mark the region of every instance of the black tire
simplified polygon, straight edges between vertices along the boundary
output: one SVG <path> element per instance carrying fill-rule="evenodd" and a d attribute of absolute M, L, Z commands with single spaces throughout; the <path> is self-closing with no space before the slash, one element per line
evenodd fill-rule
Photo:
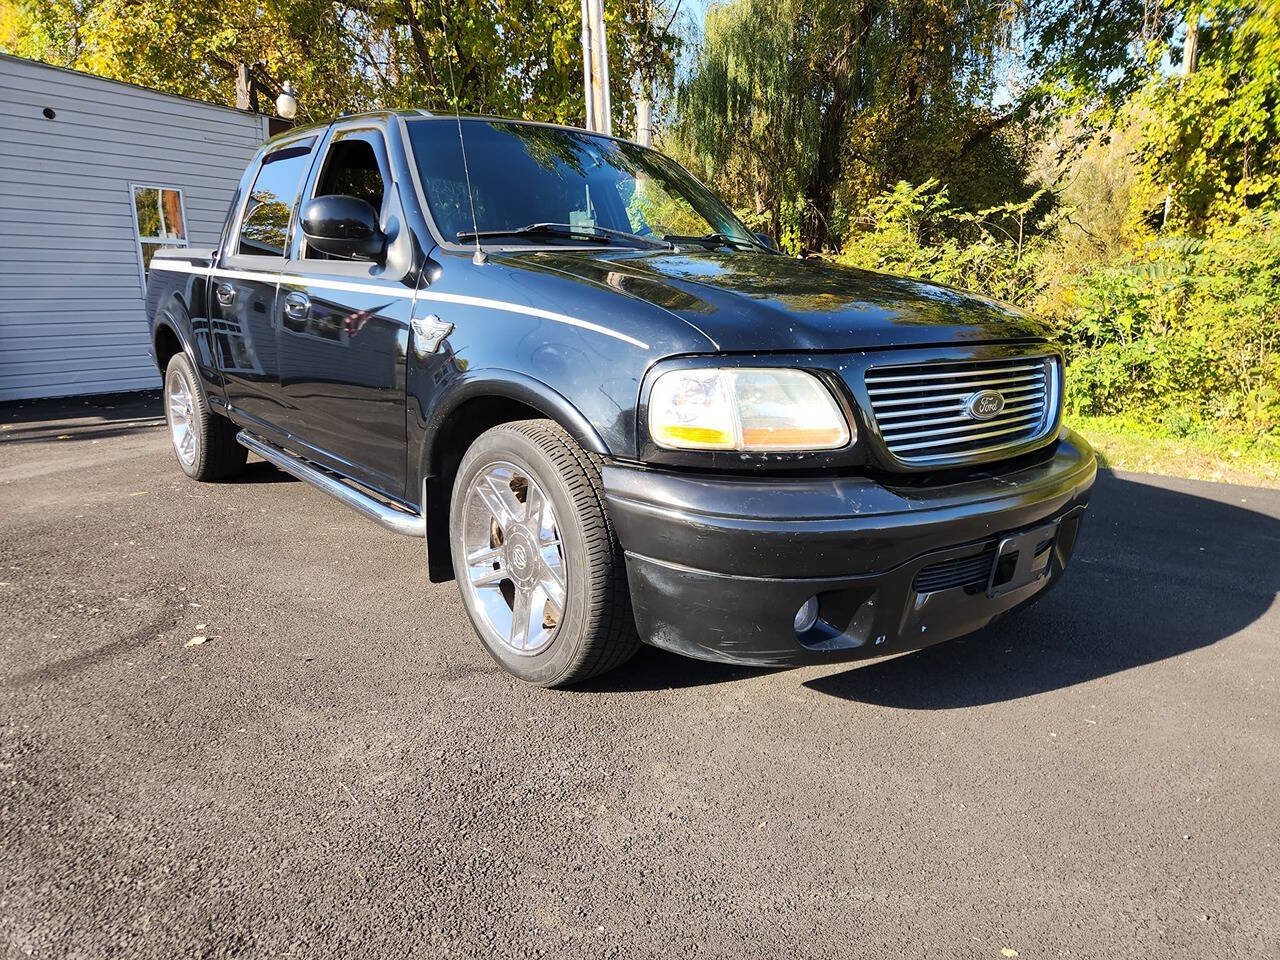
<path fill-rule="evenodd" d="M 614 668 L 628 660 L 640 646 L 631 609 L 623 554 L 607 513 L 600 477 L 600 459 L 579 446 L 559 425 L 549 419 L 504 423 L 481 434 L 464 454 L 454 481 L 450 512 L 450 536 L 454 570 L 469 618 L 493 658 L 516 677 L 533 684 L 550 687 L 571 685 Z M 551 503 L 559 535 L 561 571 L 565 573 L 565 599 L 550 641 L 535 653 L 521 653 L 496 639 L 473 591 L 464 530 L 464 511 L 474 483 L 496 464 L 509 464 L 528 474 Z"/>
<path fill-rule="evenodd" d="M 248 450 L 235 441 L 237 429 L 230 420 L 212 410 L 197 374 L 186 355 L 180 351 L 171 358 L 166 368 L 164 386 L 164 408 L 172 446 L 180 468 L 192 479 L 208 482 L 224 480 L 239 474 L 245 467 Z M 181 447 L 179 439 L 181 415 L 175 405 L 175 398 L 181 401 L 183 388 L 188 401 L 176 405 L 188 410 L 185 425 L 194 438 L 193 448 L 185 437 Z"/>

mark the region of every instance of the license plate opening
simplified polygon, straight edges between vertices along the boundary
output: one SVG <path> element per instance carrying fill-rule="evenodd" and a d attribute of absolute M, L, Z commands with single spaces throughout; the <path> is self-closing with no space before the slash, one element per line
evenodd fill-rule
<path fill-rule="evenodd" d="M 1047 576 L 1051 568 L 1052 550 L 1059 524 L 1055 523 L 1003 538 L 998 545 L 987 588 L 988 597 L 996 597 L 1018 590 Z"/>

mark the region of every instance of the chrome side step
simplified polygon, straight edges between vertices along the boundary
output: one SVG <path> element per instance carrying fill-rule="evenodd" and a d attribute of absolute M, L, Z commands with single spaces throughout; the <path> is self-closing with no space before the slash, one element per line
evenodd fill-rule
<path fill-rule="evenodd" d="M 425 520 L 423 516 L 407 512 L 388 505 L 363 492 L 336 476 L 241 429 L 235 438 L 242 446 L 286 472 L 310 484 L 395 533 L 416 537 L 425 537 Z"/>

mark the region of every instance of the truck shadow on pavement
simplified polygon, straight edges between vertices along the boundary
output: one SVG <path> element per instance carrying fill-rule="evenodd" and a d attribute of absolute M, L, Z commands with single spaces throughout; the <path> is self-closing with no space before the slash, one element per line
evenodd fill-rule
<path fill-rule="evenodd" d="M 1061 583 L 1037 604 L 972 635 L 889 660 L 881 660 L 808 681 L 805 686 L 833 696 L 886 707 L 923 710 L 950 709 L 1011 700 L 1078 684 L 1208 646 L 1253 625 L 1270 610 L 1280 589 L 1280 518 L 1248 507 L 1252 499 L 1275 505 L 1280 494 L 1243 487 L 1193 485 L 1171 480 L 1171 485 L 1214 491 L 1218 500 L 1100 473 L 1073 561 Z M 1264 627 L 1280 640 L 1280 615 Z"/>

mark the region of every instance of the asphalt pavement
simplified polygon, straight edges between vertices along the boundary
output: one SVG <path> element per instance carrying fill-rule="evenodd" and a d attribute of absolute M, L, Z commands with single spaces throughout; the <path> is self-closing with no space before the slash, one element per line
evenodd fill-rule
<path fill-rule="evenodd" d="M 773 672 L 702 664 L 646 648 L 630 665 L 575 692 L 527 688 L 500 671 L 474 638 L 452 585 L 429 585 L 420 542 L 397 538 L 259 461 L 238 484 L 196 485 L 178 472 L 152 399 L 0 408 L 0 941 L 7 957 L 939 957 L 1278 957 L 1280 942 L 1280 492 L 1125 474 L 1101 476 L 1072 568 L 1043 602 L 977 635 L 890 660 Z"/>

